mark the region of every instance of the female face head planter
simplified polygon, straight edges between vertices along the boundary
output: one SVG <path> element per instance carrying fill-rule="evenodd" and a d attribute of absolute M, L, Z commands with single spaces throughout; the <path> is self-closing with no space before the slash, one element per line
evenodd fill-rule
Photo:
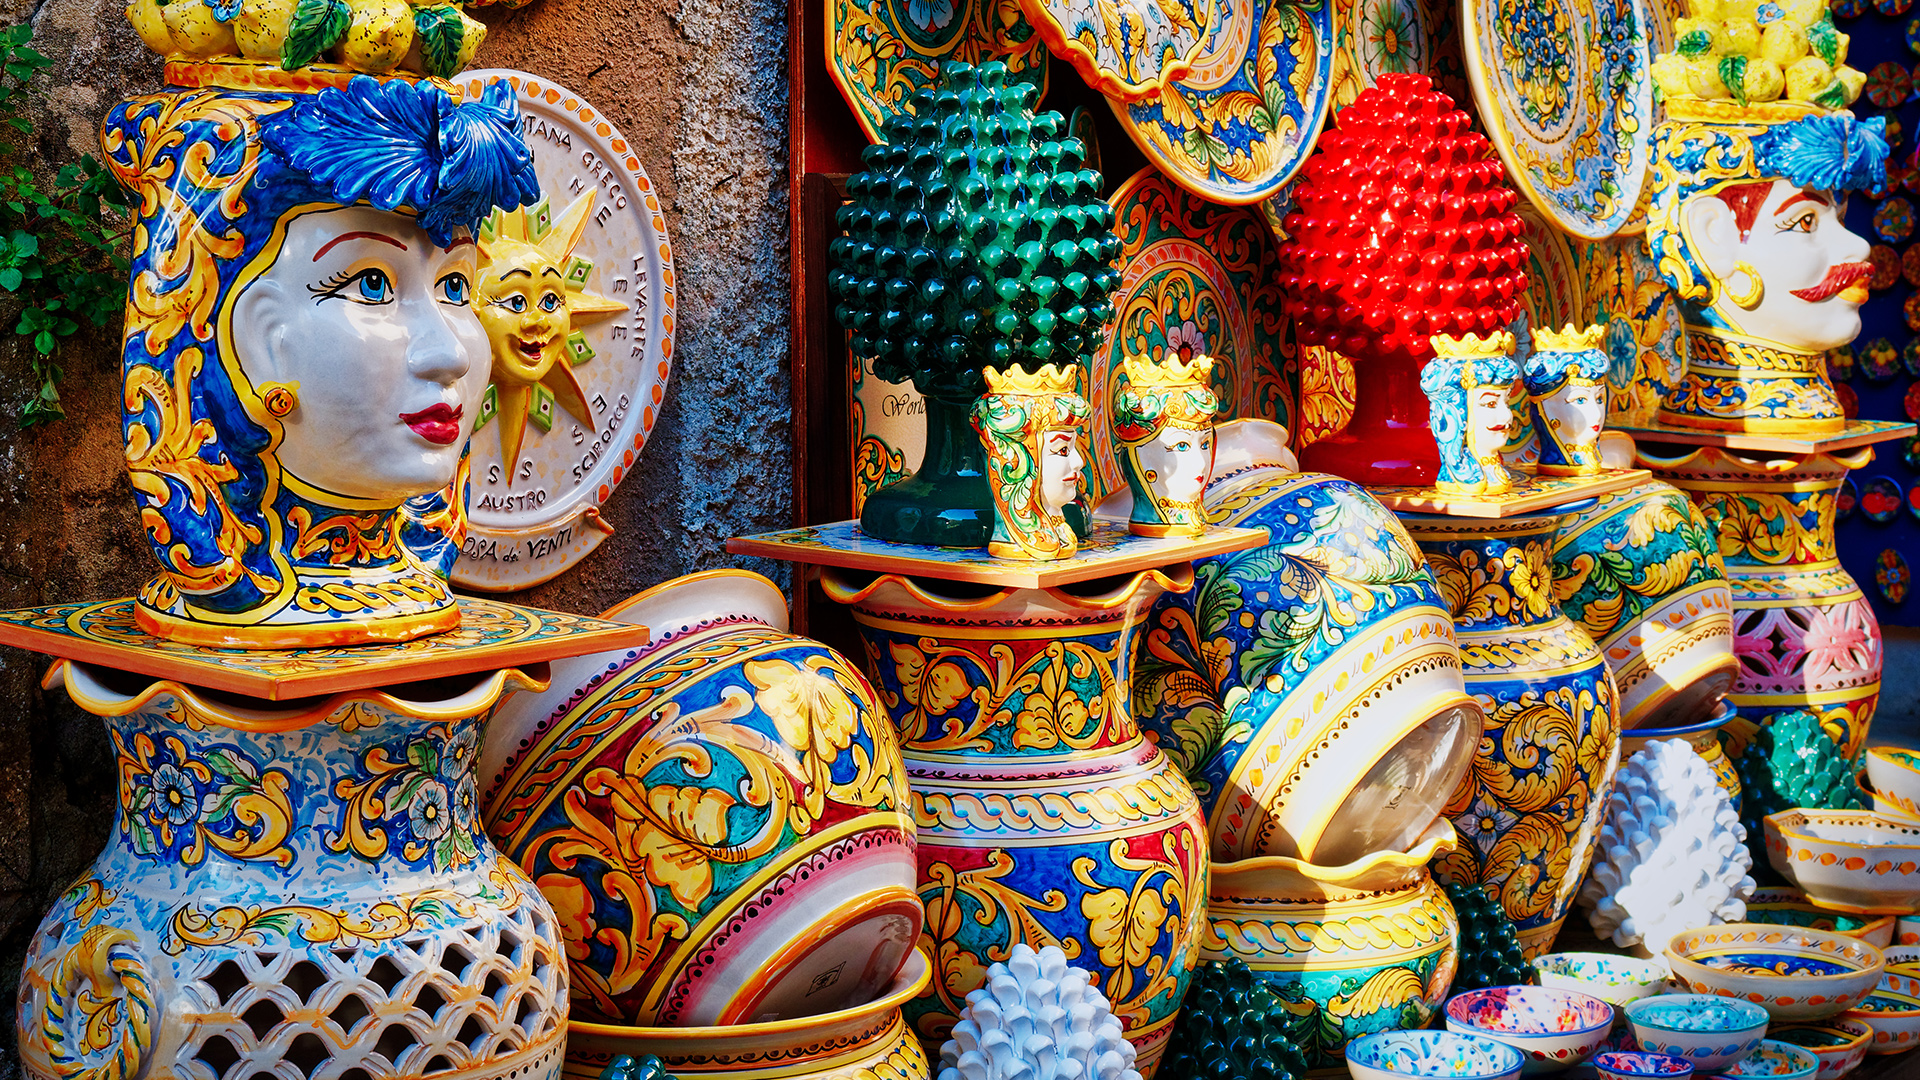
<path fill-rule="evenodd" d="M 1031 374 L 1017 365 L 1004 372 L 989 368 L 984 373 L 990 391 L 973 405 L 971 417 L 986 452 L 989 481 L 995 504 L 995 526 L 988 550 L 994 557 L 1043 561 L 1068 558 L 1077 552 L 1078 538 L 1064 517 L 1065 506 L 1077 500 L 1084 461 L 1078 447 L 1078 436 L 1090 410 L 1076 390 L 1078 368 L 1048 365 Z"/>
<path fill-rule="evenodd" d="M 1215 446 L 1212 425 L 1219 405 L 1207 382 L 1213 359 L 1202 356 L 1187 364 L 1173 357 L 1159 362 L 1130 356 L 1122 365 L 1126 381 L 1115 402 L 1114 421 L 1121 462 L 1134 498 L 1129 529 L 1140 536 L 1201 535 L 1207 525 L 1201 497 L 1213 471 Z"/>
<path fill-rule="evenodd" d="M 1437 487 L 1447 494 L 1499 494 L 1512 490 L 1512 478 L 1501 457 L 1513 415 L 1508 400 L 1517 372 L 1511 355 L 1515 338 L 1503 330 L 1483 339 L 1471 334 L 1459 339 L 1438 335 L 1432 339 L 1437 356 L 1422 369 L 1421 387 L 1429 398 L 1431 427 L 1442 461 Z"/>
<path fill-rule="evenodd" d="M 1601 468 L 1597 442 L 1606 417 L 1606 376 L 1609 360 L 1599 347 L 1604 328 L 1596 325 L 1579 331 L 1570 326 L 1560 331 L 1542 330 L 1533 332 L 1533 346 L 1524 371 L 1532 422 L 1539 439 L 1538 471 L 1544 475 L 1593 475 Z"/>

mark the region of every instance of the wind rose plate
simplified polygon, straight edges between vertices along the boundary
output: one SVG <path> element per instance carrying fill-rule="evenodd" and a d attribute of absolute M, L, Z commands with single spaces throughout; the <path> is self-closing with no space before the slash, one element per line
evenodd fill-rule
<path fill-rule="evenodd" d="M 1330 110 L 1335 39 L 1332 6 L 1348 0 L 1219 0 L 1223 11 L 1190 71 L 1163 85 L 1156 94 L 1131 103 L 1108 98 L 1109 105 L 1145 156 L 1179 185 L 1207 200 L 1232 205 L 1254 204 L 1278 192 L 1296 173 L 1312 149 Z"/>
<path fill-rule="evenodd" d="M 1067 60 L 1089 85 L 1111 98 L 1130 101 L 1154 95 L 1166 81 L 1186 73 L 1207 46 L 1212 29 L 1232 12 L 1226 0 L 1019 0 L 1026 17 L 1052 51 Z"/>
<path fill-rule="evenodd" d="M 1615 234 L 1631 219 L 1649 169 L 1654 111 L 1644 0 L 1461 0 L 1466 66 L 1480 117 L 1517 188 L 1557 227 L 1577 237 L 1595 241 Z"/>
<path fill-rule="evenodd" d="M 1036 101 L 1046 95 L 1049 51 L 1023 15 L 1018 0 L 826 0 L 825 43 L 827 68 L 870 142 L 879 142 L 887 118 L 906 111 L 914 93 L 935 83 L 940 65 L 950 60 L 976 64 L 996 59 L 1006 64 L 1010 78 L 1031 82 L 1040 89 Z"/>
<path fill-rule="evenodd" d="M 1112 416 L 1124 357 L 1213 356 L 1212 383 L 1222 408 L 1217 423 L 1239 418 L 1271 420 L 1291 427 L 1291 399 L 1284 370 L 1288 351 L 1274 238 L 1257 208 L 1221 206 L 1198 199 L 1148 165 L 1113 194 L 1114 229 L 1123 243 L 1116 264 L 1122 280 L 1112 297 L 1117 315 L 1094 353 L 1088 397 L 1092 409 L 1088 485 L 1093 502 L 1126 486 L 1112 435 Z"/>

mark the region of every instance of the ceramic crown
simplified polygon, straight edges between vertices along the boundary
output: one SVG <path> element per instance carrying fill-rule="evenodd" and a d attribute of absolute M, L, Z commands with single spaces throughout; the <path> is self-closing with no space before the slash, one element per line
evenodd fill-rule
<path fill-rule="evenodd" d="M 1215 361 L 1210 356 L 1196 355 L 1190 360 L 1183 360 L 1177 356 L 1170 355 L 1159 362 L 1144 356 L 1127 356 L 1122 363 L 1128 385 L 1139 392 L 1158 387 L 1177 388 L 1195 386 L 1208 387 L 1210 374 Z"/>
<path fill-rule="evenodd" d="M 1047 364 L 1031 372 L 1016 364 L 1006 369 L 985 368 L 983 372 L 989 394 L 1020 396 L 1034 396 L 1072 394 L 1077 392 L 1080 370 L 1076 367 Z"/>
<path fill-rule="evenodd" d="M 1472 332 L 1458 337 L 1442 334 L 1433 335 L 1430 340 L 1436 357 L 1446 359 L 1488 359 L 1511 356 L 1515 349 L 1516 339 L 1512 333 L 1504 330 L 1493 332 L 1483 337 Z"/>

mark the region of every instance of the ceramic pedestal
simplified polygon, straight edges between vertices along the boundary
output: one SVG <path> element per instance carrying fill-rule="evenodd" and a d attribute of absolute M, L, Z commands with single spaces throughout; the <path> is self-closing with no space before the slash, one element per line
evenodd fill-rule
<path fill-rule="evenodd" d="M 17 1011 L 22 1062 L 35 1078 L 174 1076 L 419 1076 L 548 1080 L 560 1071 L 567 1012 L 566 958 L 554 910 L 516 866 L 500 857 L 480 826 L 474 764 L 488 713 L 504 693 L 542 684 L 511 670 L 282 704 L 209 696 L 180 685 L 59 661 L 48 679 L 106 722 L 117 759 L 119 810 L 108 847 L 43 920 L 25 955 Z"/>
<path fill-rule="evenodd" d="M 1435 872 L 1451 882 L 1480 882 L 1491 887 L 1514 924 L 1527 959 L 1547 952 L 1590 862 L 1619 754 L 1616 686 L 1596 644 L 1555 604 L 1549 547 L 1567 514 L 1548 513 L 1493 520 L 1403 515 L 1450 605 L 1456 626 L 1467 690 L 1479 697 L 1488 717 L 1471 770 L 1446 808 L 1461 836 L 1461 845 L 1436 863 Z"/>
<path fill-rule="evenodd" d="M 1879 695 L 1884 650 L 1877 620 L 1860 587 L 1838 561 L 1834 532 L 1836 491 L 1848 472 L 1871 461 L 1871 447 L 1842 453 L 1774 457 L 1752 456 L 1716 448 L 1693 449 L 1641 447 L 1639 462 L 1687 493 L 1716 530 L 1733 597 L 1735 649 L 1741 667 L 1729 697 L 1745 721 L 1764 725 L 1774 713 L 1790 710 L 1813 711 L 1838 738 L 1843 731 L 1847 757 L 1856 757 L 1864 745 Z"/>
<path fill-rule="evenodd" d="M 904 1010 L 921 1039 L 935 1047 L 947 1036 L 968 993 L 984 984 L 987 966 L 1017 943 L 1059 946 L 1074 965 L 1089 969 L 1139 1052 L 1139 1070 L 1149 1076 L 1162 1051 L 1198 955 L 1207 880 L 1206 831 L 1198 801 L 1177 767 L 1141 734 L 1129 711 L 1127 687 L 1134 632 L 1152 600 L 1167 588 L 1190 588 L 1191 570 L 1178 567 L 1052 589 L 997 589 L 827 569 L 822 579 L 829 597 L 853 607 L 879 698 L 897 725 L 912 790 L 918 841 L 919 895 L 926 908 L 925 946 L 933 962 L 932 985 Z"/>

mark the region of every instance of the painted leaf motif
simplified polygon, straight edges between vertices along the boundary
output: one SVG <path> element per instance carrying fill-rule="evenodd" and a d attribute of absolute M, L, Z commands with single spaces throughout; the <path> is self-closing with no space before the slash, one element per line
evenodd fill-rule
<path fill-rule="evenodd" d="M 344 37 L 351 23 L 351 10 L 343 0 L 299 0 L 289 24 L 287 34 L 282 44 L 280 61 L 283 69 L 291 71 L 310 64 Z"/>
<path fill-rule="evenodd" d="M 414 14 L 416 32 L 419 36 L 428 74 L 445 79 L 457 73 L 464 28 L 457 9 L 451 6 L 417 7 Z"/>

